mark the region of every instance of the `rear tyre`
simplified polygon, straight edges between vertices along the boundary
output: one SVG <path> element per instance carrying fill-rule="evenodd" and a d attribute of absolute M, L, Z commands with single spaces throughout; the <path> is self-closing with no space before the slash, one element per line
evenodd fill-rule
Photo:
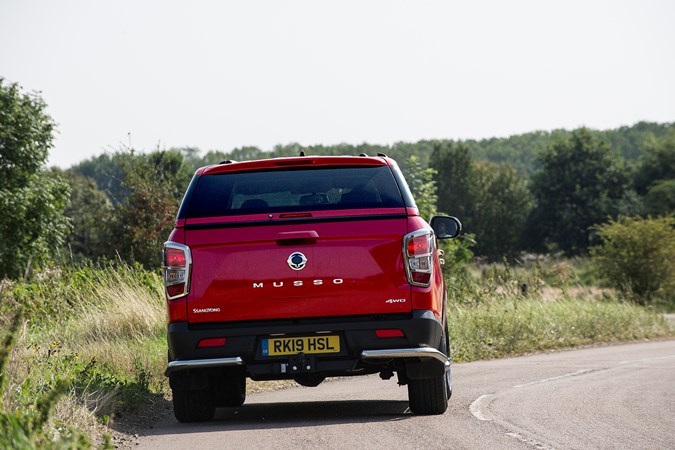
<path fill-rule="evenodd" d="M 447 380 L 445 375 L 439 376 L 427 379 L 411 380 L 408 381 L 408 387 L 409 403 L 411 411 L 415 414 L 424 415 L 435 415 L 442 414 L 447 410 L 448 402 Z"/>
<path fill-rule="evenodd" d="M 441 344 L 439 350 L 443 353 L 451 360 L 449 341 L 448 326 L 446 321 L 445 331 L 445 335 L 442 339 Z M 452 397 L 452 375 L 451 370 L 449 367 L 445 374 L 446 381 L 447 387 L 446 386 L 447 392 L 447 396 L 448 400 Z"/>
<path fill-rule="evenodd" d="M 410 409 L 414 414 L 425 415 L 434 415 L 443 414 L 447 409 L 449 400 L 452 394 L 452 379 L 451 372 L 449 369 L 442 375 L 428 379 L 408 380 L 408 390 Z M 444 331 L 438 350 L 450 358 L 448 329 L 446 323 Z"/>
<path fill-rule="evenodd" d="M 213 419 L 215 412 L 214 392 L 210 389 L 204 389 L 202 390 L 173 390 L 173 399 L 174 415 L 179 422 L 200 422 L 209 421 Z"/>

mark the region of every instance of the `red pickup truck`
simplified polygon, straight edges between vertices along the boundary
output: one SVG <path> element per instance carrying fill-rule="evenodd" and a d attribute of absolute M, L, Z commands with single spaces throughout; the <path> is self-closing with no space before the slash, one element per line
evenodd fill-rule
<path fill-rule="evenodd" d="M 450 356 L 446 316 L 446 291 L 441 270 L 442 258 L 436 240 L 458 236 L 462 226 L 455 217 L 435 216 L 429 225 L 419 214 L 409 189 L 395 161 L 383 155 L 374 156 L 332 157 L 305 156 L 242 162 L 228 162 L 197 169 L 182 202 L 175 227 L 164 247 L 164 274 L 168 312 L 168 375 L 172 391 L 175 416 L 181 422 L 212 420 L 216 407 L 235 407 L 244 404 L 247 378 L 254 380 L 292 379 L 304 386 L 316 386 L 327 377 L 378 374 L 385 380 L 397 375 L 399 384 L 408 386 L 410 409 L 415 414 L 443 414 L 451 394 Z"/>

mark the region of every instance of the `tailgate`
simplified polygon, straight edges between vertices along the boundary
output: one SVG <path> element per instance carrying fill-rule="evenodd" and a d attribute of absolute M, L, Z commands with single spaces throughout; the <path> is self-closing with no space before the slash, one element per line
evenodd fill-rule
<path fill-rule="evenodd" d="M 398 218 L 354 220 L 251 227 L 233 227 L 193 230 L 185 229 L 186 244 L 191 248 L 193 261 L 191 287 L 188 299 L 188 322 L 196 323 L 296 318 L 400 313 L 411 311 L 411 289 L 406 279 L 402 257 L 402 236 L 406 234 L 407 220 Z"/>

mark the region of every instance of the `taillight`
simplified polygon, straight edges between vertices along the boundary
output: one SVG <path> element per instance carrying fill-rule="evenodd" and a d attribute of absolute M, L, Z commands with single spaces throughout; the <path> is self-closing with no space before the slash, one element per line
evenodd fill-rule
<path fill-rule="evenodd" d="M 431 281 L 433 266 L 433 253 L 435 249 L 435 245 L 432 231 L 426 230 L 419 230 L 408 234 L 404 238 L 404 255 L 406 263 L 406 270 L 409 283 L 416 286 L 428 287 Z"/>
<path fill-rule="evenodd" d="M 169 241 L 164 244 L 164 254 L 163 258 L 164 280 L 167 298 L 171 300 L 185 296 L 189 293 L 189 282 L 191 266 L 191 254 L 190 250 L 187 246 Z"/>

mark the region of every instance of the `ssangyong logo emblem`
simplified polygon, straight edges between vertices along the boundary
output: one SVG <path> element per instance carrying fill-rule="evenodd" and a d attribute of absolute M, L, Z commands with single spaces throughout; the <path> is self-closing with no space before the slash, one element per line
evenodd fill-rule
<path fill-rule="evenodd" d="M 287 262 L 291 269 L 298 271 L 303 269 L 307 263 L 307 259 L 304 254 L 298 252 L 294 252 L 288 257 Z"/>

